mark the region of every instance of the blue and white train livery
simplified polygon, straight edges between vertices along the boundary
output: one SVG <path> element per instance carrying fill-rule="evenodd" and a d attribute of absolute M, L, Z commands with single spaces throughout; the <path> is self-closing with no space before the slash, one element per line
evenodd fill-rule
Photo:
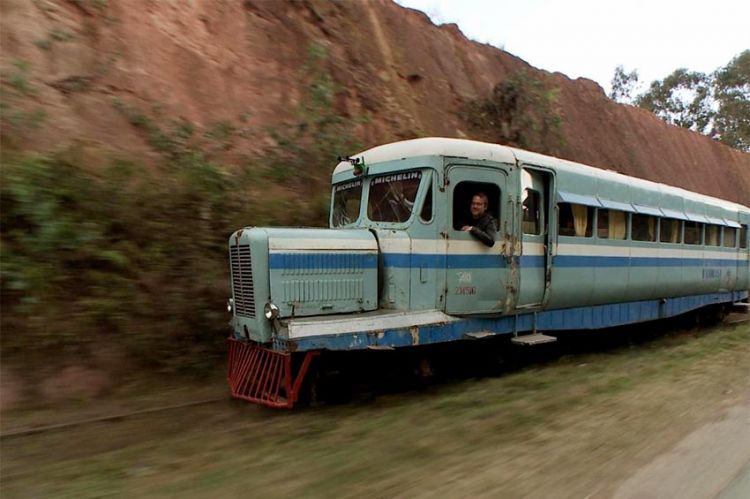
<path fill-rule="evenodd" d="M 748 247 L 748 207 L 680 189 L 510 147 L 458 139 L 424 138 L 380 146 L 342 160 L 334 171 L 329 229 L 244 228 L 231 235 L 229 243 L 232 283 L 229 382 L 235 397 L 277 407 L 293 407 L 302 382 L 315 357 L 324 351 L 401 348 L 506 334 L 519 343 L 550 341 L 557 330 L 602 328 L 674 316 L 703 307 L 727 305 L 747 298 L 750 278 Z M 471 228 L 478 222 L 472 203 L 482 205 L 494 222 L 494 245 L 483 244 Z"/>

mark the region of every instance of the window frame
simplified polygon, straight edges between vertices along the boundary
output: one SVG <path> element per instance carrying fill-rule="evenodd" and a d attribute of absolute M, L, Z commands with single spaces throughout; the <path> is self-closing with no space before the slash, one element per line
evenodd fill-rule
<path fill-rule="evenodd" d="M 679 219 L 667 217 L 660 217 L 659 228 L 659 237 L 658 242 L 665 244 L 683 244 L 683 237 L 684 221 Z M 673 242 L 669 240 L 664 240 L 663 235 L 667 232 L 663 229 L 665 228 L 664 221 L 674 222 L 678 224 L 677 236 L 677 241 Z M 670 233 L 671 236 L 671 230 Z"/>
<path fill-rule="evenodd" d="M 689 221 L 684 222 L 683 244 L 687 246 L 699 246 L 703 245 L 703 227 L 705 224 L 701 222 Z M 699 230 L 697 236 L 697 242 L 688 242 L 688 224 L 695 224 Z"/>
<path fill-rule="evenodd" d="M 525 231 L 525 225 L 527 222 L 525 219 L 525 200 L 528 199 L 528 195 L 521 204 L 521 232 L 523 235 L 534 236 L 539 236 L 543 234 L 543 224 L 544 222 L 542 218 L 543 212 L 543 208 L 541 204 L 543 200 L 542 193 L 535 189 L 528 187 L 524 188 L 524 193 L 535 194 L 536 196 L 536 232 L 531 233 Z"/>
<path fill-rule="evenodd" d="M 480 189 L 479 187 L 468 189 L 469 192 L 483 192 L 488 198 L 488 204 L 487 211 L 496 219 L 498 234 L 496 241 L 500 239 L 500 230 L 502 211 L 502 200 L 503 192 L 501 186 L 495 183 L 463 179 L 457 182 L 453 190 L 452 197 L 450 200 L 449 215 L 450 219 L 448 224 L 451 230 L 455 232 L 462 232 L 461 227 L 470 220 L 466 219 L 457 218 L 456 215 L 462 212 L 457 210 L 456 198 L 466 194 L 457 190 L 462 189 L 462 184 L 467 184 L 475 186 L 486 186 Z M 466 200 L 469 204 L 474 194 Z M 462 209 L 468 211 L 468 204 Z M 491 210 L 494 203 L 496 210 Z M 470 215 L 470 211 L 465 214 Z"/>
<path fill-rule="evenodd" d="M 557 214 L 557 231 L 558 237 L 568 237 L 582 239 L 590 239 L 594 238 L 594 225 L 596 221 L 596 207 L 578 203 L 562 202 L 558 202 L 556 206 Z M 577 235 L 575 232 L 575 214 L 573 210 L 573 206 L 581 206 L 586 208 L 587 212 L 587 225 L 584 235 Z M 562 205 L 568 205 L 570 208 L 570 213 L 573 224 L 573 235 L 561 233 L 562 226 L 561 223 L 563 218 L 562 215 Z"/>

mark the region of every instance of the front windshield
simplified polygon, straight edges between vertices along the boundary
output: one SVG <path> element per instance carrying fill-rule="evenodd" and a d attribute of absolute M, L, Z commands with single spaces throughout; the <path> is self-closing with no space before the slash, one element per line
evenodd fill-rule
<path fill-rule="evenodd" d="M 337 227 L 347 225 L 356 221 L 359 216 L 361 202 L 362 184 L 362 180 L 356 180 L 334 186 L 334 196 L 332 216 L 332 227 Z"/>
<path fill-rule="evenodd" d="M 403 173 L 382 175 L 373 178 L 370 183 L 367 212 L 369 220 L 379 222 L 404 222 L 408 220 L 412 212 L 422 175 L 421 170 Z"/>

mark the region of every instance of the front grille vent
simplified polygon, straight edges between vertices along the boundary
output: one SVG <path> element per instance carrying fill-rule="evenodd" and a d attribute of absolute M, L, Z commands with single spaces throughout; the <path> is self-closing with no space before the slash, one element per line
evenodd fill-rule
<path fill-rule="evenodd" d="M 254 286 L 252 272 L 250 247 L 247 245 L 230 246 L 230 254 L 232 281 L 233 286 L 235 314 L 241 316 L 252 318 L 256 318 L 255 305 Z"/>

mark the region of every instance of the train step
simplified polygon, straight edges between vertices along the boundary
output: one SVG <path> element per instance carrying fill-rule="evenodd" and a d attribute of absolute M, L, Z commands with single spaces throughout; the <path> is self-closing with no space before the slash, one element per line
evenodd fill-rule
<path fill-rule="evenodd" d="M 536 334 L 531 334 L 519 336 L 512 338 L 511 342 L 517 345 L 532 346 L 542 344 L 551 343 L 557 341 L 557 337 L 546 335 L 539 333 L 534 333 Z"/>

